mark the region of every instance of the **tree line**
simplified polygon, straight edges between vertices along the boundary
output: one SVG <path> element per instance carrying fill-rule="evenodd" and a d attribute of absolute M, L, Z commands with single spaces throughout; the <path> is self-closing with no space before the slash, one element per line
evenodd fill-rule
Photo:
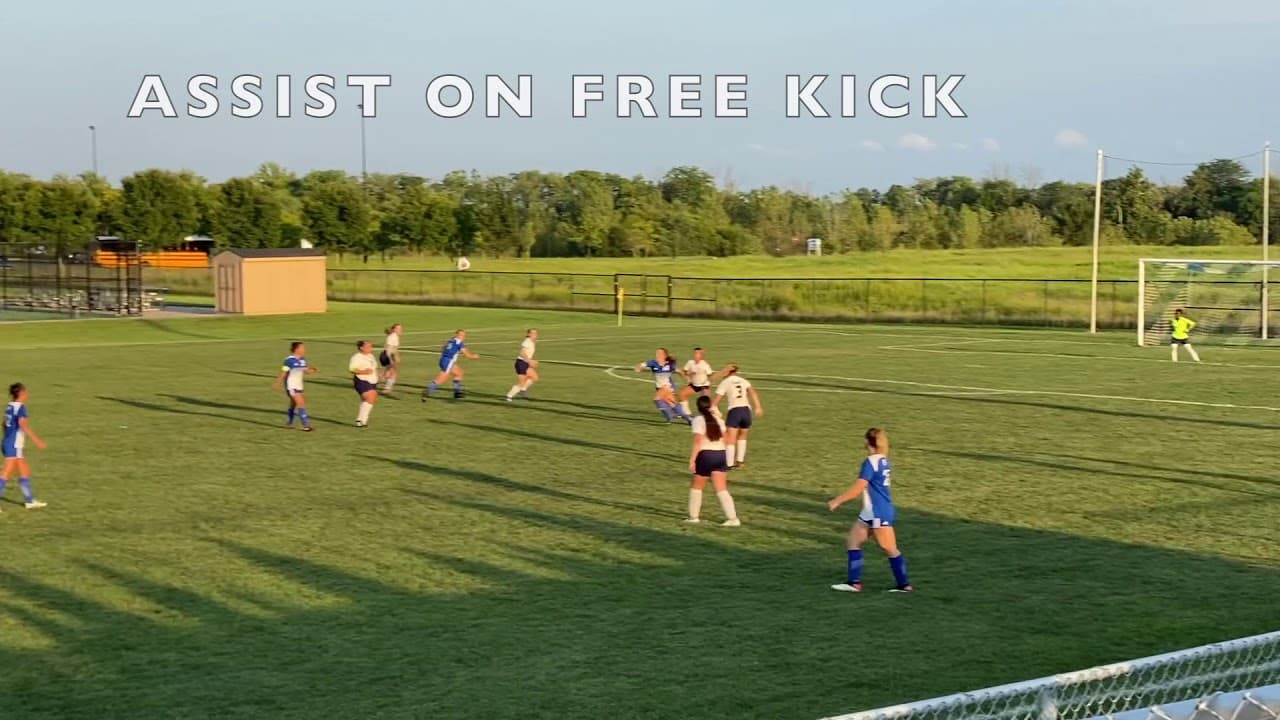
<path fill-rule="evenodd" d="M 192 234 L 210 236 L 223 247 L 296 247 L 303 238 L 330 252 L 369 256 L 408 252 L 455 255 L 534 256 L 644 256 L 776 254 L 804 253 L 804 239 L 822 237 L 826 254 L 898 248 L 977 248 L 1085 245 L 1092 241 L 1095 187 L 1087 183 L 1049 182 L 1032 187 L 1002 178 L 941 177 L 880 190 L 865 188 L 821 196 L 774 187 L 746 190 L 718 186 L 711 174 L 694 167 L 676 167 L 656 181 L 587 170 L 561 174 L 530 171 L 494 177 L 456 171 L 437 181 L 406 174 L 371 174 L 362 179 L 334 169 L 299 175 L 268 162 L 251 175 L 213 184 L 191 172 L 148 169 L 124 178 L 118 188 L 97 175 L 57 176 L 47 181 L 0 171 L 0 242 L 79 246 L 94 235 L 119 235 L 151 247 L 173 246 Z M 1157 185 L 1136 166 L 1123 176 L 1103 182 L 1101 238 L 1107 244 L 1242 245 L 1259 242 L 1262 222 L 1262 182 L 1235 160 L 1216 160 L 1199 165 L 1177 185 Z M 1272 227 L 1280 218 L 1280 190 L 1272 189 Z"/>

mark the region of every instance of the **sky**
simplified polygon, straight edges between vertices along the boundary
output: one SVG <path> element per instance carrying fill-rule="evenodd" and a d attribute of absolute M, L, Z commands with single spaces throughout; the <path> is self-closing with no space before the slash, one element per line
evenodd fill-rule
<path fill-rule="evenodd" d="M 644 3 L 488 0 L 309 0 L 228 0 L 196 4 L 135 0 L 124 3 L 77 0 L 13 0 L 0 9 L 0 169 L 43 177 L 91 169 L 96 134 L 98 170 L 114 182 L 142 168 L 189 169 L 217 183 L 273 160 L 299 173 L 334 168 L 360 173 L 362 121 L 369 172 L 406 172 L 436 179 L 455 169 L 497 174 L 529 169 L 560 172 L 587 169 L 658 178 L 672 166 L 695 165 L 740 188 L 770 185 L 820 194 L 946 175 L 1001 176 L 1025 182 L 1094 180 L 1096 150 L 1112 156 L 1176 164 L 1145 166 L 1152 178 L 1175 182 L 1197 161 L 1254 153 L 1280 133 L 1280 3 L 1263 0 L 906 0 L 895 2 L 788 0 L 650 0 Z M 533 117 L 485 117 L 484 77 L 532 75 Z M 438 118 L 426 107 L 425 90 L 433 77 L 460 74 L 476 88 L 476 105 L 462 118 Z M 622 73 L 654 78 L 657 118 L 614 116 L 612 79 Z M 831 75 L 817 95 L 833 118 L 785 117 L 788 75 Z M 665 79 L 671 74 L 704 75 L 701 118 L 669 117 Z M 967 117 L 924 117 L 924 75 L 964 75 L 951 96 Z M 242 119 L 231 115 L 230 82 L 241 73 L 263 75 L 265 115 Z M 747 118 L 716 118 L 713 75 L 747 75 Z M 334 114 L 326 118 L 305 117 L 302 84 L 316 73 L 339 77 Z M 884 97 L 894 105 L 911 100 L 907 117 L 877 118 L 867 100 L 871 80 L 892 73 L 911 78 L 910 89 L 892 89 Z M 127 117 L 145 75 L 160 75 L 180 117 L 166 118 L 154 110 Z M 218 77 L 219 112 L 208 118 L 188 117 L 187 78 L 200 73 Z M 572 117 L 572 76 L 605 75 L 606 101 L 589 104 L 587 118 Z M 360 117 L 361 92 L 341 82 L 349 74 L 390 74 L 392 85 L 377 92 L 377 117 Z M 293 75 L 292 118 L 277 118 L 274 77 Z M 856 117 L 840 117 L 840 75 L 857 75 Z M 1107 177 L 1125 172 L 1127 163 L 1107 161 Z"/>

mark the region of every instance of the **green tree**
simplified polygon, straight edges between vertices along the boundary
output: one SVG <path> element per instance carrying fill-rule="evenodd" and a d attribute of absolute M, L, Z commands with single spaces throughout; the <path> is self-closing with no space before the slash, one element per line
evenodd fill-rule
<path fill-rule="evenodd" d="M 1243 202 L 1248 190 L 1249 171 L 1238 160 L 1220 159 L 1198 165 L 1185 179 L 1182 188 L 1171 196 L 1170 202 L 1171 208 L 1176 214 L 1196 219 L 1208 219 L 1222 213 L 1237 221 L 1243 218 Z"/>
<path fill-rule="evenodd" d="M 179 242 L 184 238 L 199 231 L 201 226 L 202 199 L 198 197 L 199 191 L 190 176 L 162 170 L 143 170 L 122 180 L 121 212 L 120 225 L 126 238 L 153 247 L 163 247 Z"/>
<path fill-rule="evenodd" d="M 303 196 L 302 217 L 306 234 L 318 247 L 337 253 L 340 257 L 349 252 L 357 252 L 366 258 L 371 249 L 370 212 L 368 200 L 361 186 L 353 180 L 338 179 L 318 183 L 308 188 Z"/>
<path fill-rule="evenodd" d="M 37 185 L 37 195 L 26 218 L 29 235 L 40 242 L 61 247 L 78 247 L 88 242 L 95 234 L 98 207 L 97 200 L 90 189 L 82 180 L 59 175 L 54 177 L 50 182 Z"/>
<path fill-rule="evenodd" d="M 219 201 L 214 224 L 213 235 L 220 245 L 231 247 L 268 248 L 284 246 L 283 237 L 283 211 L 278 196 L 267 186 L 252 178 L 233 178 L 221 184 L 217 189 Z"/>

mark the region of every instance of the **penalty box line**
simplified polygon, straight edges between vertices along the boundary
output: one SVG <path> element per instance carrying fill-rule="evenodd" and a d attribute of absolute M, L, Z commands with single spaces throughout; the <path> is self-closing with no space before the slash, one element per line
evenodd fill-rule
<path fill-rule="evenodd" d="M 1223 409 L 1280 412 L 1280 407 L 1208 402 L 1181 399 L 1155 398 L 1046 390 L 1032 390 L 944 384 L 890 379 L 819 375 L 764 373 L 752 373 L 756 377 L 806 380 L 827 380 L 870 383 L 895 386 L 927 388 L 943 392 L 930 393 L 936 395 L 953 395 L 956 391 L 977 394 L 1060 397 L 1077 399 L 1156 404 Z M 643 378 L 629 378 L 617 375 L 616 371 L 627 366 L 565 361 L 543 361 L 549 364 L 554 364 L 598 369 L 617 379 L 652 382 Z M 825 391 L 864 394 L 884 391 L 830 388 Z M 793 389 L 773 387 L 768 389 L 775 391 Z"/>

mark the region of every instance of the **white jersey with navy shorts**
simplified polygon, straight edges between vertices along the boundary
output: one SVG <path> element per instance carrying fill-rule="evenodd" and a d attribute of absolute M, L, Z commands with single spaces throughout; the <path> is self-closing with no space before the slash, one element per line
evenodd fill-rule
<path fill-rule="evenodd" d="M 378 378 L 376 359 L 370 354 L 356 352 L 349 361 L 349 370 L 353 375 L 355 390 L 362 395 L 370 391 L 376 390 Z"/>
<path fill-rule="evenodd" d="M 717 388 L 716 395 L 728 398 L 728 412 L 726 418 L 726 427 L 738 429 L 750 429 L 753 417 L 748 390 L 752 387 L 750 382 L 738 375 L 734 374 L 724 379 Z"/>
<path fill-rule="evenodd" d="M 707 428 L 707 420 L 699 414 L 693 417 L 691 424 L 692 435 L 704 437 L 703 442 L 694 460 L 695 468 L 695 475 L 702 477 L 709 477 L 712 473 L 728 471 L 727 454 L 727 447 L 723 437 L 726 431 L 725 424 L 719 417 L 715 415 L 715 422 L 720 426 L 721 436 L 720 440 L 712 440 L 706 436 Z"/>
<path fill-rule="evenodd" d="M 308 367 L 307 359 L 290 355 L 283 360 L 282 367 L 282 372 L 286 373 L 285 382 L 285 392 L 290 396 L 304 394 L 304 376 Z"/>
<path fill-rule="evenodd" d="M 710 376 L 713 372 L 713 368 L 705 361 L 689 360 L 685 365 L 684 370 L 688 377 L 689 385 L 696 391 L 701 392 L 706 390 L 709 386 L 710 380 Z"/>
<path fill-rule="evenodd" d="M 531 338 L 526 337 L 521 344 L 520 351 L 515 361 L 515 371 L 517 375 L 522 376 L 527 374 L 532 360 L 536 351 L 535 341 Z"/>
<path fill-rule="evenodd" d="M 384 340 L 384 348 L 380 355 L 379 360 L 380 365 L 385 368 L 389 368 L 397 363 L 400 344 L 400 337 L 398 333 L 389 333 Z"/>
<path fill-rule="evenodd" d="M 25 434 L 21 427 L 21 420 L 29 416 L 25 404 L 15 401 L 7 404 L 4 415 L 3 438 L 0 448 L 3 452 L 3 458 L 24 458 Z"/>
<path fill-rule="evenodd" d="M 863 461 L 858 477 L 867 481 L 867 486 L 863 494 L 863 508 L 858 519 L 873 529 L 893 526 L 896 516 L 896 511 L 893 504 L 890 490 L 892 467 L 887 457 L 879 454 L 873 454 Z"/>

